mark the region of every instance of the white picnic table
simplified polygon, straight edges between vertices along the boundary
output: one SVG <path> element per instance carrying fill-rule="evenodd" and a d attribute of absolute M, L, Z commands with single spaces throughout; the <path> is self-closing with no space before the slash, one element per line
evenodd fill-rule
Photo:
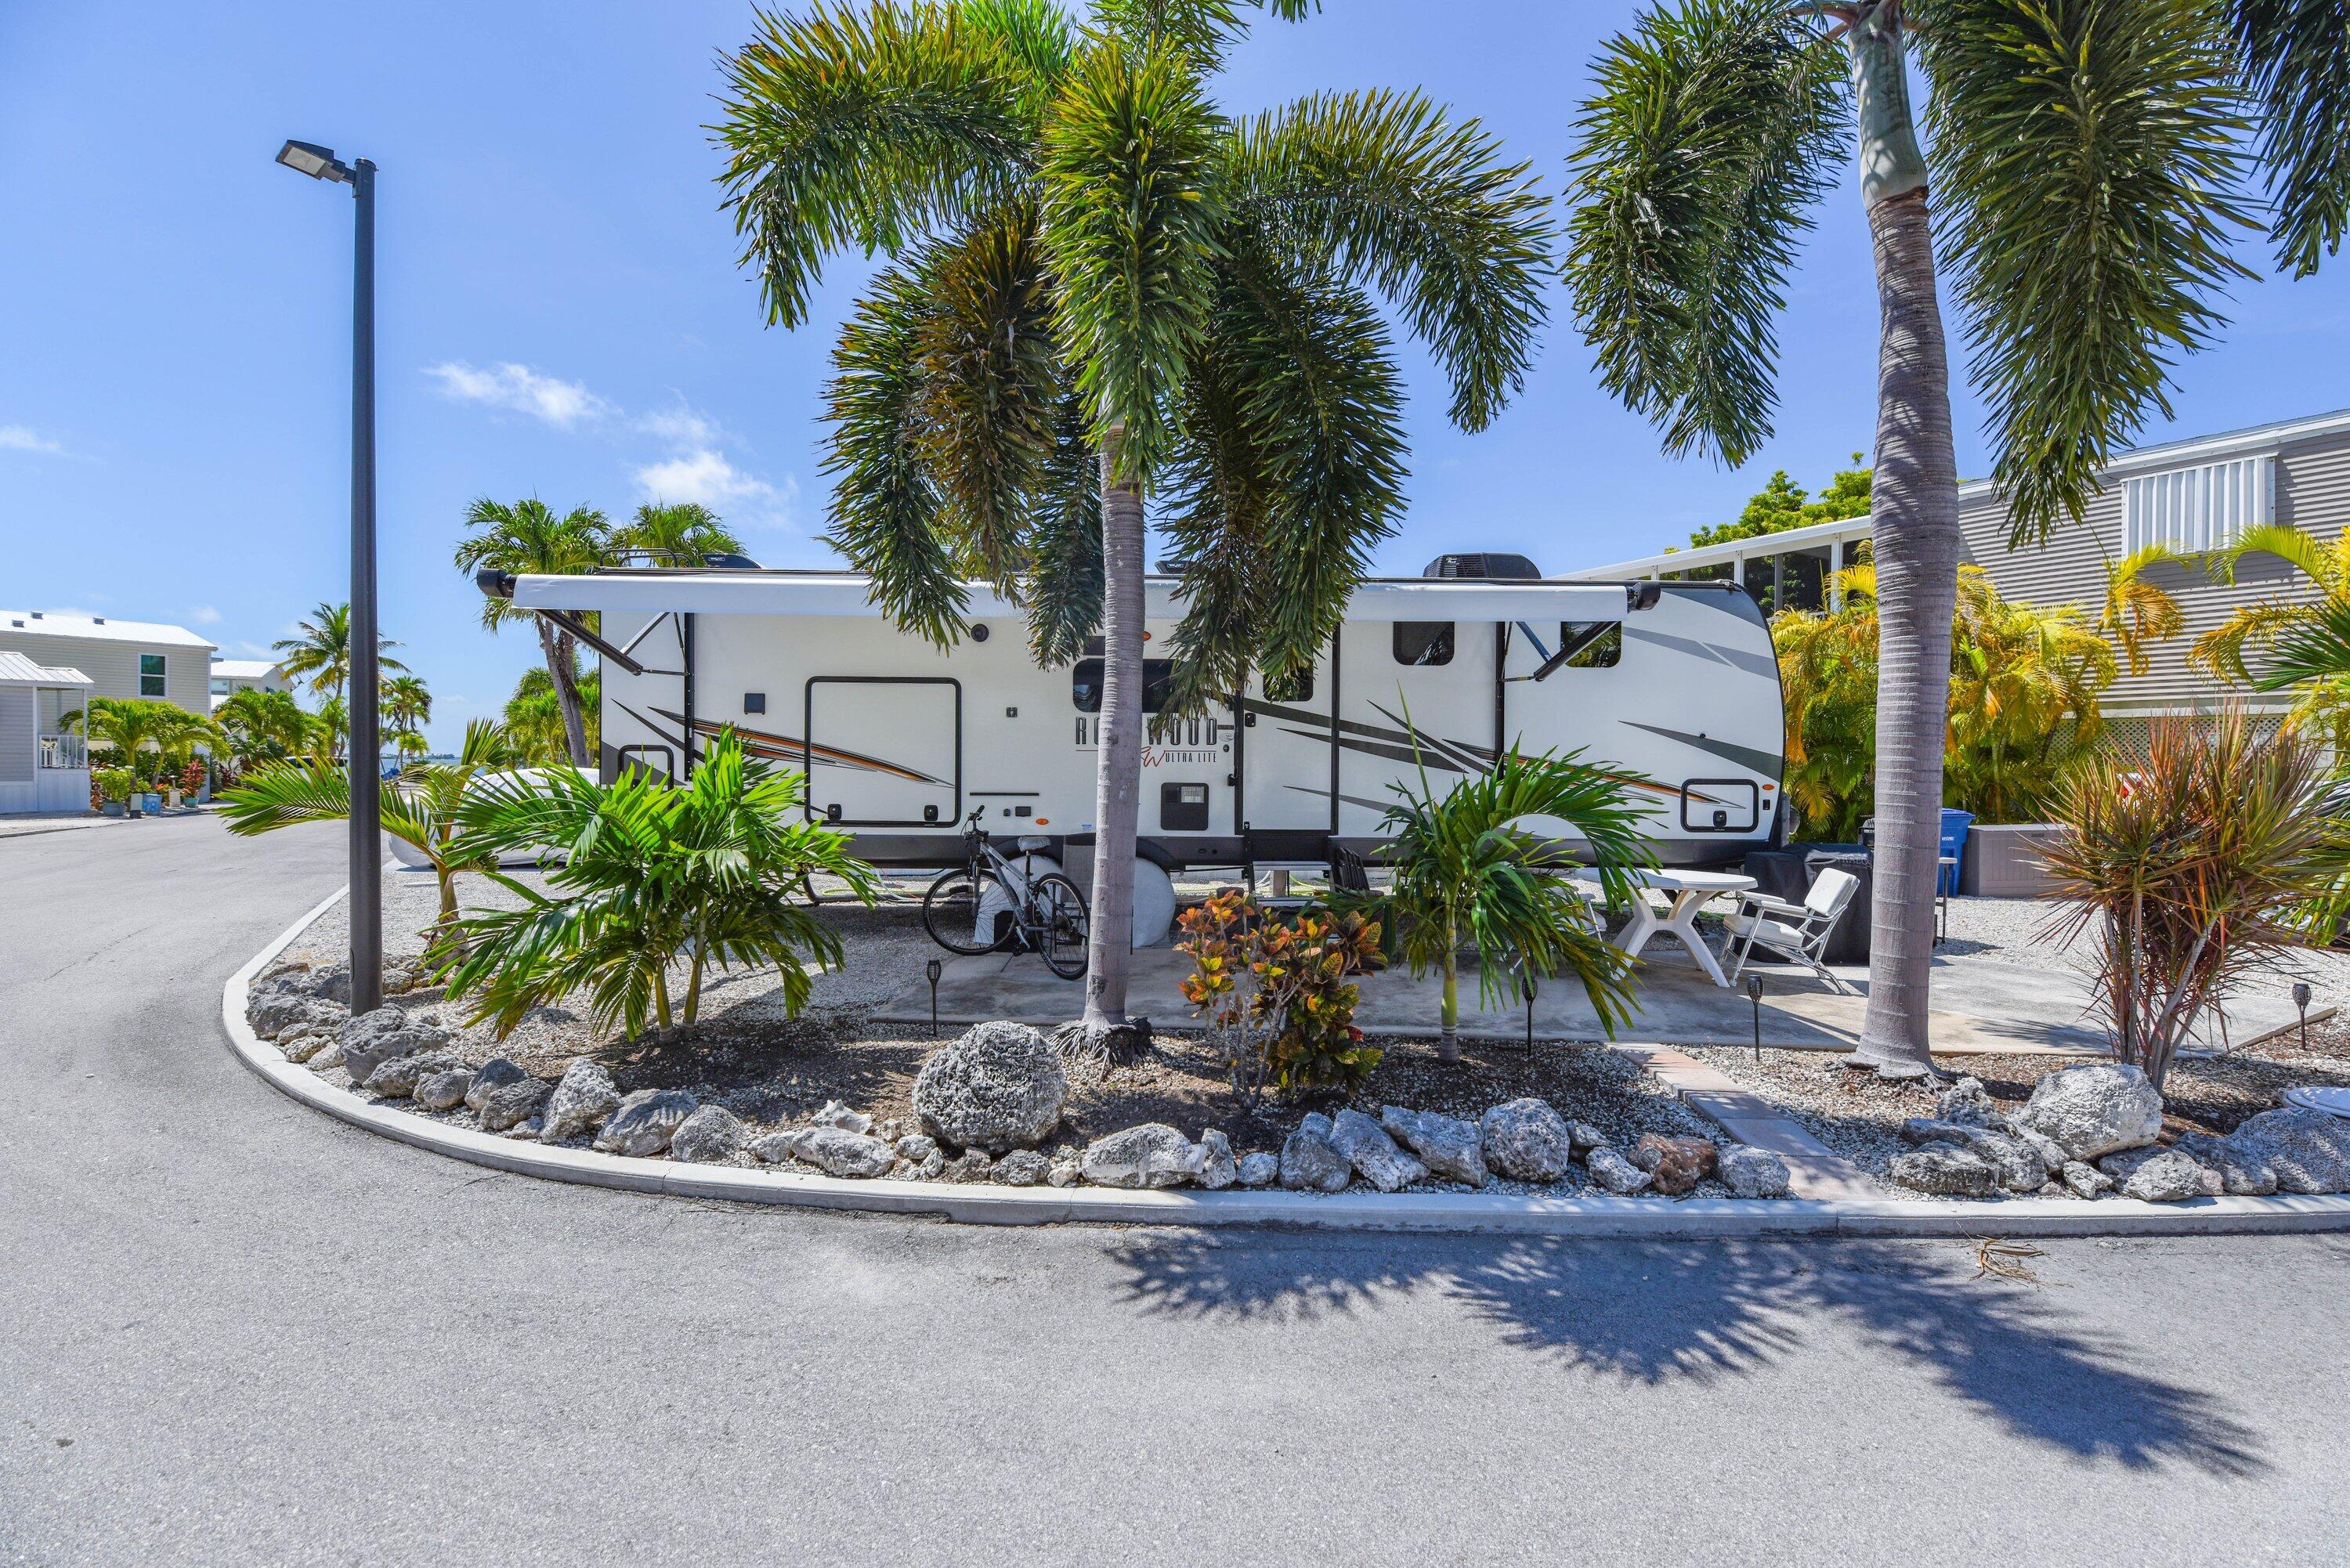
<path fill-rule="evenodd" d="M 1697 928 L 1698 912 L 1706 901 L 1723 893 L 1743 893 L 1757 888 L 1756 878 L 1740 873 L 1663 868 L 1627 872 L 1635 882 L 1668 894 L 1670 901 L 1661 916 L 1647 898 L 1635 898 L 1631 921 L 1610 940 L 1628 955 L 1638 955 L 1651 939 L 1662 933 L 1679 938 L 1697 964 L 1719 986 L 1727 988 L 1730 983 Z M 1572 874 L 1584 880 L 1597 881 L 1599 873 L 1594 868 L 1579 867 Z"/>

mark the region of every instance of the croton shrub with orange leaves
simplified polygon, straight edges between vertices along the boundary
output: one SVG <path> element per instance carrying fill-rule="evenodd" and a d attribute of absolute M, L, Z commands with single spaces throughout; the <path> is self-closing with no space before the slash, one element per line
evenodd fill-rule
<path fill-rule="evenodd" d="M 1179 916 L 1184 938 L 1176 947 L 1192 959 L 1193 970 L 1180 984 L 1209 1037 L 1223 1050 L 1233 1092 L 1243 1106 L 1253 1110 L 1268 1086 L 1283 1091 L 1359 1085 L 1382 1055 L 1352 1023 L 1360 992 L 1350 978 L 1380 967 L 1379 924 L 1358 914 L 1308 910 L 1291 917 L 1263 909 L 1247 894 L 1237 890 L 1218 894 Z"/>

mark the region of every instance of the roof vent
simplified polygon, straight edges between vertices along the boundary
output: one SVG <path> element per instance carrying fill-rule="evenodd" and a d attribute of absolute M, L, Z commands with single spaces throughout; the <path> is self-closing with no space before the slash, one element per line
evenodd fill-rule
<path fill-rule="evenodd" d="M 32 618 L 42 618 L 44 612 L 29 612 Z"/>
<path fill-rule="evenodd" d="M 106 618 L 103 617 L 93 617 L 92 619 L 94 625 L 102 625 L 106 624 Z"/>
<path fill-rule="evenodd" d="M 1522 555 L 1500 553 L 1441 555 L 1424 568 L 1422 576 L 1433 578 L 1471 578 L 1516 580 L 1539 580 L 1543 574 L 1531 559 Z"/>

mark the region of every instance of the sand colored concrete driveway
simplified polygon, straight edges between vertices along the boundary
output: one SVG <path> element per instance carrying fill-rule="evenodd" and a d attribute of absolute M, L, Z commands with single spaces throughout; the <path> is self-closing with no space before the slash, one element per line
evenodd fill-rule
<path fill-rule="evenodd" d="M 2339 1349 L 2350 1244 L 2324 1237 L 2053 1243 L 2031 1263 L 2041 1285 L 1981 1279 L 1964 1244 L 1563 1244 L 1407 1236 L 997 1230 L 694 1204 L 487 1174 L 360 1133 L 286 1100 L 230 1058 L 214 1017 L 224 976 L 339 880 L 333 826 L 246 845 L 198 818 L 130 834 L 62 834 L 0 843 L 0 1563 L 1090 1563 L 1161 1557 L 1221 1563 L 1933 1563 L 2336 1560 L 2350 1460 L 2350 1369 Z"/>

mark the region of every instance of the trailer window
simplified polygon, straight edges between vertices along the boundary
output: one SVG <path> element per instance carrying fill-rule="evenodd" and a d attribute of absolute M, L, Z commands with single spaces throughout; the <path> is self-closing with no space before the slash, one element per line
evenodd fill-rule
<path fill-rule="evenodd" d="M 1315 693 L 1315 680 L 1311 669 L 1284 676 L 1272 673 L 1266 674 L 1263 683 L 1264 695 L 1268 701 L 1279 702 L 1311 702 Z"/>
<path fill-rule="evenodd" d="M 1612 668 L 1620 661 L 1622 648 L 1622 627 L 1619 621 L 1585 623 L 1561 622 L 1560 639 L 1564 668 L 1575 669 Z"/>
<path fill-rule="evenodd" d="M 1085 712 L 1099 712 L 1102 706 L 1105 679 L 1104 660 L 1100 658 L 1088 658 L 1078 660 L 1072 668 L 1072 700 L 1076 710 Z M 1147 659 L 1143 662 L 1144 681 L 1142 709 L 1146 714 L 1162 711 L 1168 704 L 1172 682 L 1171 660 Z"/>
<path fill-rule="evenodd" d="M 1440 666 L 1449 664 L 1453 658 L 1455 643 L 1455 627 L 1453 622 L 1399 622 L 1393 624 L 1393 650 L 1396 662 L 1408 666 Z"/>

